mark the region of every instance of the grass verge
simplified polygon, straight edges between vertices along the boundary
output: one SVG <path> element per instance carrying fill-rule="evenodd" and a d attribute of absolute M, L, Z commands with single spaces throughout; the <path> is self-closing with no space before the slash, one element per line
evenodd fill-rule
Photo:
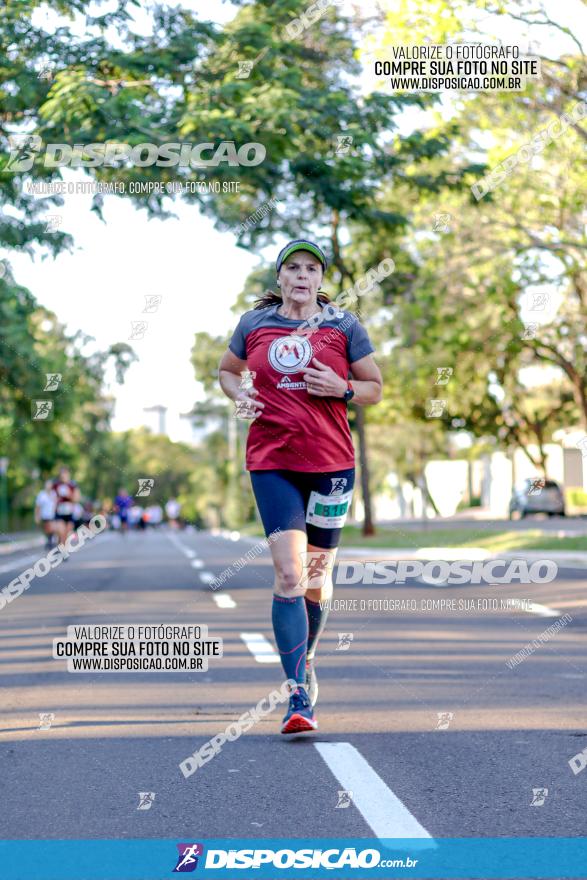
<path fill-rule="evenodd" d="M 558 537 L 556 533 L 544 532 L 538 529 L 520 530 L 509 530 L 505 527 L 503 531 L 463 528 L 433 529 L 416 531 L 390 527 L 379 528 L 376 535 L 369 537 L 363 536 L 359 527 L 353 526 L 344 526 L 341 546 L 388 548 L 456 547 L 481 548 L 493 552 L 503 552 L 521 550 L 552 550 L 587 551 L 587 535 L 571 537 Z"/>

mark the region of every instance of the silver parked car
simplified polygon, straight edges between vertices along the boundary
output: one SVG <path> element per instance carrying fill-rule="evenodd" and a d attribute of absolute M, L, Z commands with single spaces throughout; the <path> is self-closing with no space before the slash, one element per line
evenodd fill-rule
<path fill-rule="evenodd" d="M 513 489 L 510 505 L 510 519 L 522 518 L 529 514 L 538 513 L 543 513 L 553 516 L 566 516 L 564 494 L 560 485 L 555 481 L 537 477 L 526 479 Z"/>

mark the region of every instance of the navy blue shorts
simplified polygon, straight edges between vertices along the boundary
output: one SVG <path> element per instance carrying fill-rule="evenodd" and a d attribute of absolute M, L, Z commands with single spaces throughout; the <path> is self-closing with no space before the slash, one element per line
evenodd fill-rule
<path fill-rule="evenodd" d="M 250 475 L 254 494 L 266 536 L 277 530 L 296 529 L 307 532 L 308 544 L 318 547 L 328 549 L 337 547 L 344 522 L 350 504 L 355 477 L 355 468 L 336 471 L 314 473 L 285 470 L 251 470 Z"/>

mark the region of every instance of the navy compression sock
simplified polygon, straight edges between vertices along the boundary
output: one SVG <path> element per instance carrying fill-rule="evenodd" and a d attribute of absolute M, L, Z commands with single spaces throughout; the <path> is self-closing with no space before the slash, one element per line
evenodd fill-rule
<path fill-rule="evenodd" d="M 306 607 L 308 616 L 309 628 L 307 647 L 307 660 L 313 659 L 317 647 L 318 641 L 325 627 L 330 608 L 329 603 L 325 601 L 322 608 L 320 602 L 315 602 L 307 597 L 305 598 Z"/>
<path fill-rule="evenodd" d="M 305 681 L 305 664 L 308 635 L 308 617 L 303 596 L 289 598 L 273 595 L 272 620 L 276 643 L 281 656 L 281 660 L 287 679 L 293 679 L 303 685 Z"/>

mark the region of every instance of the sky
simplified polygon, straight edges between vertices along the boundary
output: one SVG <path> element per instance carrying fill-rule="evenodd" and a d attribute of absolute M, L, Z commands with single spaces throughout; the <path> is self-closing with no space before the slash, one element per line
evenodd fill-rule
<path fill-rule="evenodd" d="M 215 231 L 212 220 L 201 215 L 197 207 L 185 204 L 180 197 L 165 202 L 178 215 L 176 219 L 160 220 L 148 219 L 147 214 L 124 197 L 104 196 L 104 224 L 91 210 L 92 195 L 63 195 L 64 205 L 51 212 L 61 216 L 60 229 L 74 234 L 75 251 L 32 261 L 28 255 L 11 252 L 9 259 L 17 281 L 30 289 L 41 304 L 56 313 L 71 333 L 81 329 L 94 337 L 100 350 L 115 342 L 128 341 L 139 358 L 127 372 L 124 386 L 113 384 L 108 390 L 117 398 L 112 428 L 120 431 L 146 424 L 156 427 L 156 415 L 145 413 L 143 408 L 161 404 L 168 407 L 167 430 L 173 440 L 189 440 L 191 433 L 188 421 L 179 417 L 190 410 L 201 394 L 189 359 L 196 331 L 223 335 L 237 323 L 231 308 L 247 276 L 260 257 L 236 247 L 234 234 Z M 228 3 L 206 0 L 206 17 L 219 23 L 231 19 L 235 10 Z M 161 296 L 161 303 L 155 313 L 144 314 L 145 296 Z M 91 180 L 82 170 L 64 169 L 64 181 Z M 148 321 L 143 339 L 131 339 L 134 321 Z M 56 15 L 40 13 L 39 18 L 47 28 L 60 22 Z M 146 11 L 138 11 L 136 31 L 144 31 L 148 24 Z M 197 10 L 197 2 L 182 2 L 183 6 Z M 84 32 L 80 21 L 77 32 Z"/>
<path fill-rule="evenodd" d="M 204 331 L 223 336 L 237 321 L 230 309 L 246 277 L 258 260 L 257 256 L 235 247 L 233 234 L 216 232 L 211 221 L 178 199 L 174 207 L 179 219 L 148 220 L 145 211 L 137 210 L 126 198 L 105 197 L 104 224 L 90 211 L 91 195 L 66 196 L 61 212 L 63 229 L 74 232 L 75 251 L 33 262 L 25 255 L 9 256 L 17 280 L 29 288 L 43 305 L 55 312 L 71 331 L 81 329 L 94 337 L 100 350 L 115 342 L 126 342 L 133 347 L 139 359 L 130 367 L 124 385 L 111 387 L 118 400 L 113 428 L 121 431 L 153 420 L 142 409 L 159 403 L 169 407 L 167 428 L 173 440 L 189 437 L 188 423 L 179 419 L 179 412 L 189 411 L 199 394 L 189 359 L 195 332 Z M 161 296 L 157 311 L 145 314 L 146 296 Z M 130 339 L 137 331 L 132 322 L 147 321 L 143 338 Z M 63 180 L 79 180 L 80 173 L 67 169 Z"/>
<path fill-rule="evenodd" d="M 102 350 L 114 342 L 128 341 L 140 359 L 128 370 L 125 385 L 108 388 L 117 399 L 112 428 L 117 431 L 148 424 L 155 427 L 155 416 L 144 413 L 144 408 L 159 404 L 168 406 L 167 430 L 173 440 L 188 440 L 192 434 L 188 422 L 180 417 L 202 396 L 189 361 L 195 331 L 204 331 L 221 336 L 234 327 L 238 318 L 230 311 L 248 273 L 258 264 L 260 256 L 236 247 L 234 233 L 214 230 L 213 221 L 179 199 L 171 203 L 178 219 L 150 220 L 144 210 L 134 207 L 125 197 L 105 196 L 103 212 L 106 224 L 90 211 L 91 195 L 64 195 L 64 205 L 52 212 L 61 214 L 61 229 L 72 233 L 75 240 L 74 251 L 43 259 L 12 251 L 8 257 L 16 280 L 30 289 L 42 305 L 55 312 L 70 332 L 81 330 L 95 338 L 95 345 Z M 205 17 L 222 24 L 233 16 L 234 8 L 217 0 L 206 0 Z M 148 27 L 147 3 L 143 3 L 137 17 L 137 31 Z M 147 295 L 162 297 L 156 312 L 144 313 Z M 65 169 L 63 180 L 89 180 L 82 170 Z M 143 339 L 131 339 L 135 321 L 147 321 Z M 276 240 L 274 247 L 263 255 L 272 260 L 284 242 Z M 57 17 L 41 13 L 44 25 L 58 24 Z M 200 3 L 185 0 L 180 4 L 196 11 Z M 406 119 L 403 123 L 408 129 L 414 120 Z M 575 0 L 569 0 L 569 11 Z"/>

